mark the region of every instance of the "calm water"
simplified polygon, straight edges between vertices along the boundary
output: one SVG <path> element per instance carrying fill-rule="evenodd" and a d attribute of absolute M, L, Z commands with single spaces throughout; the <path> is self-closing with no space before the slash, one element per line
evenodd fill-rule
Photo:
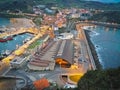
<path fill-rule="evenodd" d="M 108 28 L 97 26 L 97 27 L 93 29 L 93 30 L 90 34 L 91 40 L 94 45 L 95 45 L 98 56 L 101 63 L 104 69 L 105 68 L 115 68 L 120 66 L 120 59 L 119 61 L 120 57 L 120 29 L 118 30 L 117 28 L 116 30 L 112 28 Z"/>
<path fill-rule="evenodd" d="M 19 46 L 23 45 L 23 42 L 26 38 L 33 37 L 33 35 L 26 33 L 24 34 L 18 35 L 14 37 L 13 36 L 13 40 L 5 42 L 4 43 L 0 42 L 0 53 L 6 51 L 4 50 L 8 50 L 12 51 L 16 49 L 16 45 L 20 45 Z M 0 26 L 5 26 L 10 24 L 10 20 L 6 18 L 0 18 Z"/>
<path fill-rule="evenodd" d="M 19 45 L 19 46 L 23 45 L 23 41 L 27 38 L 32 37 L 32 35 L 27 33 L 19 35 L 18 35 L 12 38 L 14 39 L 6 42 L 0 42 L 0 53 L 6 50 L 12 51 L 15 50 L 17 45 Z"/>
<path fill-rule="evenodd" d="M 10 24 L 10 20 L 7 18 L 0 18 L 0 26 L 5 26 Z"/>

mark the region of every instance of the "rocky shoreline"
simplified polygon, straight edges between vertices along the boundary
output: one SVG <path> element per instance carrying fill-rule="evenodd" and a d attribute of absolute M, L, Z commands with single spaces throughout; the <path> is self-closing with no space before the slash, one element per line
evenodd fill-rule
<path fill-rule="evenodd" d="M 102 65 L 100 63 L 97 53 L 95 49 L 95 47 L 91 41 L 90 38 L 89 33 L 90 31 L 85 30 L 85 34 L 89 45 L 91 50 L 91 52 L 93 56 L 96 66 L 97 69 L 102 69 Z"/>

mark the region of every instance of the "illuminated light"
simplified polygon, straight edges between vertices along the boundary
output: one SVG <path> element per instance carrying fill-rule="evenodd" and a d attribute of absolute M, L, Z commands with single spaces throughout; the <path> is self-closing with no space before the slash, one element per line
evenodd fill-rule
<path fill-rule="evenodd" d="M 76 65 L 71 65 L 71 67 L 69 68 L 74 69 L 78 69 L 78 66 Z"/>
<path fill-rule="evenodd" d="M 26 49 L 22 48 L 17 50 L 14 52 L 14 54 L 19 56 L 20 55 L 24 53 L 25 50 Z"/>
<path fill-rule="evenodd" d="M 9 63 L 10 63 L 11 60 L 14 59 L 15 56 L 13 55 L 11 55 L 7 57 L 2 60 L 2 62 Z"/>
<path fill-rule="evenodd" d="M 69 78 L 70 80 L 76 83 L 77 83 L 84 74 L 73 74 L 75 75 L 70 75 Z"/>
<path fill-rule="evenodd" d="M 60 58 L 58 58 L 57 60 L 56 58 L 56 63 L 61 64 L 59 65 L 63 64 L 67 64 L 69 63 L 64 60 Z"/>

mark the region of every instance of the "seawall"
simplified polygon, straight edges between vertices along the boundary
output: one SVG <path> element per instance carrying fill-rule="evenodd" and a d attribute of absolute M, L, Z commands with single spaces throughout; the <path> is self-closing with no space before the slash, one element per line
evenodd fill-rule
<path fill-rule="evenodd" d="M 94 56 L 88 42 L 88 39 L 86 35 L 85 30 L 81 29 L 83 35 L 87 48 L 88 55 L 89 57 L 92 70 L 93 70 L 97 69 L 95 61 L 93 56 Z"/>
<path fill-rule="evenodd" d="M 97 69 L 95 61 L 93 56 L 94 56 L 88 42 L 86 34 L 83 28 L 83 27 L 87 25 L 84 24 L 76 24 L 76 29 L 78 30 L 79 34 L 79 39 L 85 42 L 86 47 L 87 51 L 87 54 L 89 62 L 89 69 L 92 70 L 96 70 Z"/>
<path fill-rule="evenodd" d="M 107 27 L 120 29 L 120 24 L 112 23 L 103 22 L 93 21 L 77 21 L 79 22 L 75 22 L 78 23 L 84 24 L 97 25 Z"/>
<path fill-rule="evenodd" d="M 95 64 L 97 69 L 102 69 L 102 67 L 99 61 L 97 53 L 95 49 L 95 47 L 91 41 L 89 35 L 89 31 L 85 30 L 84 30 L 87 41 L 92 54 L 92 55 L 94 59 Z"/>

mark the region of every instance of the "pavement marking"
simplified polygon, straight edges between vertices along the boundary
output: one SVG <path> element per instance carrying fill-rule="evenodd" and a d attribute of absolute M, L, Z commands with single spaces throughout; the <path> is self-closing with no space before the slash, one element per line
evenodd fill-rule
<path fill-rule="evenodd" d="M 41 78 L 45 76 L 47 74 L 39 74 L 38 76 Z"/>
<path fill-rule="evenodd" d="M 33 81 L 37 80 L 34 76 L 30 75 L 27 76 Z"/>

